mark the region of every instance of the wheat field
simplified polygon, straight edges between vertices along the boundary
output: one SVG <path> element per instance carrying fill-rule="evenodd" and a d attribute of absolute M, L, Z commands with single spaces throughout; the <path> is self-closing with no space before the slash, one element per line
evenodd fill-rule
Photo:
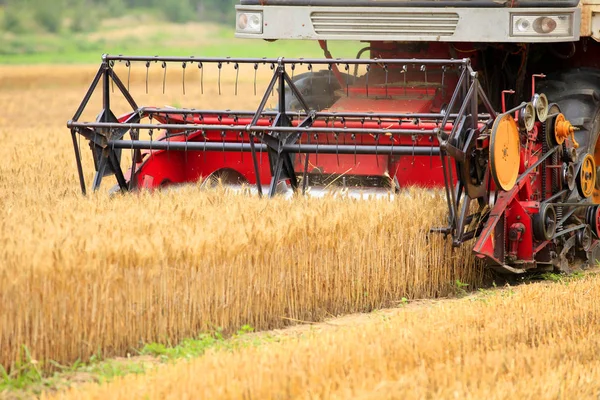
<path fill-rule="evenodd" d="M 443 223 L 446 210 L 440 193 L 412 189 L 396 198 L 371 202 L 331 199 L 263 200 L 241 194 L 234 195 L 218 189 L 207 191 L 195 184 L 175 190 L 110 197 L 107 183 L 99 193 L 83 197 L 79 191 L 70 136 L 66 127 L 93 76 L 95 68 L 78 66 L 42 67 L 0 67 L 0 227 L 0 364 L 10 372 L 25 345 L 32 357 L 48 370 L 50 360 L 66 365 L 98 353 L 106 357 L 122 355 L 149 342 L 173 343 L 206 330 L 223 329 L 227 334 L 246 324 L 260 330 L 286 326 L 296 320 L 317 321 L 330 316 L 390 306 L 404 298 L 441 297 L 450 293 L 457 279 L 475 289 L 483 280 L 483 271 L 473 262 L 468 249 L 454 249 L 440 236 L 427 236 L 429 228 Z M 236 75 L 223 77 L 223 95 L 218 96 L 215 75 L 206 77 L 205 96 L 201 95 L 197 77 L 189 77 L 185 98 L 176 82 L 180 72 L 169 72 L 166 96 L 161 94 L 161 69 L 151 71 L 151 92 L 144 94 L 144 70 L 132 72 L 130 85 L 141 105 L 247 109 L 255 106 L 259 98 L 252 95 L 233 96 L 232 84 Z M 240 93 L 252 93 L 253 75 L 240 73 Z M 100 97 L 95 96 L 85 117 L 91 120 L 100 109 Z M 114 101 L 115 113 L 125 112 L 124 101 Z M 92 170 L 91 156 L 84 151 L 86 171 Z M 268 74 L 260 72 L 259 85 L 266 85 Z"/>
<path fill-rule="evenodd" d="M 212 351 L 198 359 L 160 367 L 144 376 L 129 376 L 101 386 L 92 384 L 46 397 L 56 399 L 249 399 L 518 399 L 552 400 L 573 399 L 597 399 L 600 395 L 600 300 L 597 294 L 600 289 L 600 278 L 596 275 L 574 281 L 534 284 L 486 292 L 460 300 L 446 300 L 422 306 L 409 306 L 352 320 L 347 319 L 285 336 L 278 341 L 233 351 Z"/>

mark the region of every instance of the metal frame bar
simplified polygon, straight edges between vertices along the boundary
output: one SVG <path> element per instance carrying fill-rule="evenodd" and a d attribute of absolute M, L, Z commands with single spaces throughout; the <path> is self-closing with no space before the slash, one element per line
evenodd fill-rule
<path fill-rule="evenodd" d="M 391 119 L 391 120 L 408 119 L 439 120 L 447 116 L 453 120 L 459 115 L 456 113 L 444 114 L 438 113 L 378 113 L 368 112 L 364 113 L 356 112 L 329 112 L 317 111 L 313 113 L 316 118 L 348 118 Z M 238 116 L 253 117 L 256 113 L 255 111 L 239 110 L 211 110 L 195 109 L 173 108 L 140 107 L 136 112 L 145 115 L 155 114 L 192 115 L 199 115 L 201 116 L 205 114 L 222 116 L 226 115 L 233 116 Z M 310 113 L 293 111 L 294 112 L 286 112 L 287 117 L 306 117 Z M 259 117 L 274 117 L 278 115 L 279 111 L 263 111 Z M 490 119 L 490 114 L 478 114 L 479 121 Z"/>
<path fill-rule="evenodd" d="M 452 65 L 456 66 L 461 65 L 470 65 L 470 58 L 456 59 L 358 59 L 337 58 L 333 59 L 311 58 L 248 58 L 222 57 L 168 56 L 133 56 L 104 54 L 101 59 L 105 62 L 113 61 L 118 62 L 142 62 L 191 63 L 203 63 L 226 64 L 230 63 L 245 64 L 265 64 L 282 65 L 282 66 L 295 64 L 329 65 L 341 64 L 356 65 L 375 65 L 379 64 L 402 65 Z"/>
<path fill-rule="evenodd" d="M 403 155 L 428 156 L 432 154 L 436 156 L 440 154 L 440 148 L 437 146 L 423 146 L 415 147 L 411 146 L 367 145 L 343 145 L 311 144 L 284 144 L 280 146 L 281 153 L 300 154 L 358 154 L 362 155 L 375 154 L 375 150 L 380 155 Z M 251 152 L 251 147 L 250 143 L 233 143 L 209 142 L 159 141 L 127 140 L 116 140 L 107 142 L 108 146 L 115 149 L 149 149 L 151 146 L 153 151 L 160 151 L 164 150 L 173 151 L 222 151 Z M 266 151 L 270 148 L 264 143 L 255 144 L 255 150 Z"/>
<path fill-rule="evenodd" d="M 353 128 L 325 128 L 303 127 L 279 126 L 262 126 L 249 124 L 244 126 L 209 125 L 195 124 L 155 124 L 104 122 L 69 122 L 68 128 L 88 128 L 109 130 L 124 129 L 158 130 L 175 131 L 207 131 L 211 130 L 220 131 L 249 132 L 258 132 L 267 133 L 276 131 L 282 133 L 349 133 L 369 135 L 383 135 L 387 133 L 395 135 L 413 136 L 414 135 L 435 135 L 439 131 L 436 129 L 375 129 Z"/>

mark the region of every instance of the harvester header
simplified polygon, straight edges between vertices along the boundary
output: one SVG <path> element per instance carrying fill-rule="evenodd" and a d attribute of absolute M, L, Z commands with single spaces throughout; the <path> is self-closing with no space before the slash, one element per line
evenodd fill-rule
<path fill-rule="evenodd" d="M 214 178 L 230 186 L 250 188 L 260 196 L 303 194 L 320 195 L 333 189 L 353 197 L 389 196 L 410 186 L 444 190 L 449 216 L 431 231 L 450 237 L 455 246 L 469 245 L 487 267 L 506 274 L 538 270 L 568 270 L 574 262 L 594 263 L 600 253 L 600 140 L 600 43 L 600 4 L 595 1 L 432 1 L 242 0 L 237 9 L 236 36 L 244 38 L 317 40 L 326 58 L 221 58 L 106 55 L 81 104 L 68 126 L 71 132 L 82 193 L 88 191 L 79 140 L 88 140 L 96 169 L 90 188 L 98 191 L 105 177 L 116 177 L 115 191 L 151 190 Z M 134 67 L 146 77 L 145 92 L 152 71 L 162 77 L 162 92 L 166 92 L 167 73 L 181 76 L 181 92 L 185 95 L 191 75 L 202 96 L 208 84 L 215 85 L 208 95 L 222 95 L 222 85 L 233 84 L 231 92 L 244 97 L 257 96 L 257 107 L 245 111 L 138 105 L 129 81 Z M 354 40 L 367 42 L 354 58 L 333 58 L 327 40 Z M 102 95 L 102 108 L 95 120 L 81 120 L 96 91 Z M 119 116 L 114 113 L 115 95 L 129 105 L 129 111 Z M 240 71 L 255 81 L 240 88 Z M 257 90 L 264 76 L 271 76 L 264 90 Z M 123 151 L 132 152 L 126 166 Z"/>

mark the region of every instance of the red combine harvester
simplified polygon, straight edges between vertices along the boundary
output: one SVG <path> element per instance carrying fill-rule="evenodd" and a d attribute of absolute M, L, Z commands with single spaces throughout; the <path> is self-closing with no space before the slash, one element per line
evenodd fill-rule
<path fill-rule="evenodd" d="M 237 8 L 237 37 L 266 39 L 314 39 L 324 51 L 324 59 L 299 59 L 103 56 L 102 64 L 74 118 L 69 121 L 82 191 L 86 188 L 77 134 L 89 141 L 96 170 L 91 189 L 97 190 L 105 176 L 115 176 L 118 190 L 152 189 L 217 176 L 229 184 L 247 184 L 270 197 L 283 192 L 319 192 L 319 188 L 341 187 L 355 194 L 386 192 L 414 185 L 445 188 L 449 214 L 446 225 L 432 230 L 452 237 L 455 246 L 471 241 L 474 253 L 496 272 L 521 273 L 531 270 L 567 270 L 573 261 L 594 263 L 600 246 L 600 176 L 596 173 L 600 160 L 600 44 L 600 2 L 567 0 L 543 1 L 432 1 L 244 0 Z M 221 71 L 232 70 L 237 75 L 241 69 L 255 72 L 269 67 L 274 73 L 257 110 L 243 111 L 140 107 L 114 69 L 117 64 L 130 70 L 133 65 L 168 68 L 202 76 L 211 64 L 218 70 L 220 91 Z M 355 40 L 367 43 L 354 59 L 332 58 L 327 46 L 330 40 Z M 94 123 L 79 120 L 97 87 L 103 94 L 103 109 Z M 117 118 L 111 110 L 111 94 L 116 89 L 130 104 L 132 112 Z M 121 151 L 132 151 L 132 165 L 122 168 Z M 277 110 L 266 108 L 276 92 Z"/>

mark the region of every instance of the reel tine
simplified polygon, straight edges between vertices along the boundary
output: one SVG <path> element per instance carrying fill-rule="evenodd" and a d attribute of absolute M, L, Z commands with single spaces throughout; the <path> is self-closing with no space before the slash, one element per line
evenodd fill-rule
<path fill-rule="evenodd" d="M 109 62 L 109 68 L 110 68 L 112 73 L 114 74 L 114 67 L 115 63 L 114 60 Z M 111 88 L 113 95 L 114 93 L 114 79 L 111 79 Z"/>
<path fill-rule="evenodd" d="M 308 186 L 308 175 L 309 159 L 309 155 L 308 153 L 304 153 L 304 168 L 303 173 L 302 190 L 302 194 L 304 195 L 306 194 L 306 190 Z M 307 142 L 310 146 L 310 133 L 306 134 L 307 138 Z"/>
<path fill-rule="evenodd" d="M 262 152 L 262 145 L 259 150 L 259 158 L 260 160 L 259 163 L 262 168 L 262 159 L 263 161 Z M 262 143 L 263 140 L 263 133 L 260 133 L 259 139 L 260 139 Z"/>
<path fill-rule="evenodd" d="M 150 61 L 147 61 L 146 64 L 146 75 L 145 84 L 146 94 L 148 94 L 148 89 L 149 73 Z"/>
<path fill-rule="evenodd" d="M 380 138 L 380 134 L 378 132 L 375 136 L 376 144 L 376 154 L 378 157 L 378 147 Z M 378 120 L 378 129 L 381 130 L 382 130 L 382 121 L 380 117 Z M 377 156 L 377 160 L 376 162 L 378 167 L 379 165 L 379 159 Z"/>
<path fill-rule="evenodd" d="M 220 61 L 218 64 L 218 93 L 220 97 L 221 95 L 221 80 L 222 64 Z"/>
<path fill-rule="evenodd" d="M 275 64 L 271 63 L 270 68 L 273 72 L 275 69 Z M 270 94 L 272 98 L 274 95 L 274 90 L 275 90 L 273 86 L 273 89 L 272 89 Z"/>
<path fill-rule="evenodd" d="M 356 166 L 357 162 L 357 147 L 356 138 L 356 134 L 352 133 L 354 134 L 351 134 L 351 138 L 354 142 L 355 146 L 354 151 L 354 163 Z"/>
<path fill-rule="evenodd" d="M 130 179 L 129 186 L 129 190 L 133 189 L 135 175 L 136 169 L 136 156 L 135 151 L 133 147 L 133 140 L 134 142 L 136 136 L 134 133 L 134 128 L 129 131 L 131 142 L 131 147 L 130 151 L 132 161 Z"/>
<path fill-rule="evenodd" d="M 336 141 L 336 152 L 337 164 L 338 168 L 340 166 L 339 153 L 339 144 L 338 133 L 334 134 Z"/>
<path fill-rule="evenodd" d="M 186 77 L 186 69 L 187 65 L 186 62 L 183 62 L 182 65 L 182 83 L 183 95 L 187 94 L 186 93 L 185 79 Z"/>
<path fill-rule="evenodd" d="M 243 149 L 244 141 L 244 135 L 243 131 L 240 131 L 239 134 L 241 141 L 241 143 L 240 158 L 243 165 L 244 159 L 244 153 Z"/>
<path fill-rule="evenodd" d="M 166 62 L 163 61 L 162 65 L 161 65 L 164 70 L 163 77 L 163 94 L 165 94 L 166 86 L 167 69 L 167 65 Z"/>
<path fill-rule="evenodd" d="M 170 131 L 167 129 L 165 133 L 167 145 L 167 158 L 170 162 Z"/>
<path fill-rule="evenodd" d="M 432 164 L 433 156 L 433 137 L 431 134 L 429 137 L 430 145 L 431 143 L 430 149 L 431 147 L 430 154 L 430 169 L 433 168 L 433 162 Z"/>
<path fill-rule="evenodd" d="M 185 148 L 184 155 L 185 163 L 187 164 L 188 159 L 187 148 L 188 142 L 187 144 L 189 132 L 186 130 L 184 132 Z M 184 124 L 188 124 L 187 123 L 188 114 L 184 114 L 183 117 Z M 193 116 L 192 118 L 192 123 L 193 121 Z"/>
<path fill-rule="evenodd" d="M 425 83 L 426 95 L 428 95 L 428 86 L 427 73 L 427 69 L 425 65 L 421 65 L 420 69 L 424 74 Z"/>
<path fill-rule="evenodd" d="M 316 146 L 315 161 L 318 166 L 318 148 L 319 144 L 318 135 L 316 132 L 314 135 L 314 138 L 316 142 Z"/>
<path fill-rule="evenodd" d="M 226 132 L 223 130 L 221 131 L 222 145 L 223 158 L 224 164 L 226 161 L 225 142 L 225 140 Z"/>
<path fill-rule="evenodd" d="M 379 166 L 378 150 L 379 140 L 379 133 L 378 133 L 376 134 L 375 135 L 375 146 L 376 164 L 378 168 Z"/>
<path fill-rule="evenodd" d="M 328 86 L 331 87 L 331 77 L 333 73 L 333 67 L 331 63 L 329 63 L 328 66 L 328 72 L 329 70 L 328 79 Z"/>
<path fill-rule="evenodd" d="M 152 156 L 152 148 L 153 128 L 149 129 L 150 143 L 150 156 Z M 153 124 L 153 114 L 150 114 L 149 116 L 149 120 L 150 124 Z"/>
<path fill-rule="evenodd" d="M 296 66 L 296 64 L 294 63 L 290 66 L 292 73 L 291 78 L 293 82 Z"/>
<path fill-rule="evenodd" d="M 185 143 L 184 154 L 184 161 L 187 166 L 188 160 L 188 139 L 189 133 L 186 129 L 186 131 L 184 131 L 184 139 Z"/>
<path fill-rule="evenodd" d="M 130 83 L 131 67 L 131 63 L 128 59 L 125 64 L 128 69 L 127 87 L 127 91 L 130 91 Z"/>
<path fill-rule="evenodd" d="M 206 163 L 206 149 L 207 139 L 206 134 L 204 130 L 201 130 L 201 133 L 203 137 L 204 141 L 203 158 L 203 163 Z"/>
<path fill-rule="evenodd" d="M 445 84 L 444 86 L 445 78 L 445 74 L 448 66 L 444 65 L 443 64 L 442 69 L 441 86 L 442 98 L 445 98 Z"/>
<path fill-rule="evenodd" d="M 404 94 L 406 97 L 407 89 L 407 66 L 405 65 L 403 65 L 401 74 L 402 72 L 404 79 Z"/>
<path fill-rule="evenodd" d="M 367 99 L 369 96 L 369 75 L 371 67 L 369 64 L 367 64 L 366 69 L 366 93 Z"/>
<path fill-rule="evenodd" d="M 415 159 L 415 149 L 417 138 L 417 136 L 416 135 L 412 135 L 412 140 L 413 144 L 412 151 L 412 158 L 411 165 L 414 165 Z"/>
<path fill-rule="evenodd" d="M 255 63 L 254 66 L 254 80 L 253 84 L 254 88 L 254 96 L 258 95 L 257 94 L 257 77 L 258 63 Z"/>
<path fill-rule="evenodd" d="M 310 79 L 310 93 L 313 93 L 313 76 L 314 74 L 312 72 L 313 68 L 312 64 L 308 64 L 307 67 L 308 71 L 311 72 Z"/>
<path fill-rule="evenodd" d="M 201 88 L 201 93 L 203 96 L 204 92 L 204 78 L 203 80 L 204 74 L 203 63 L 201 62 L 199 62 L 198 67 L 200 71 L 201 77 L 200 76 Z"/>
<path fill-rule="evenodd" d="M 238 91 L 239 73 L 239 64 L 237 63 L 234 64 L 234 68 L 236 71 L 236 76 L 235 87 L 235 91 L 234 95 L 236 96 L 238 95 Z"/>
<path fill-rule="evenodd" d="M 388 96 L 388 78 L 389 72 L 387 64 L 384 64 L 385 78 L 385 93 L 386 99 Z"/>
<path fill-rule="evenodd" d="M 349 69 L 349 65 L 347 64 L 345 65 L 346 77 L 346 96 L 349 97 L 349 76 L 350 78 Z"/>

